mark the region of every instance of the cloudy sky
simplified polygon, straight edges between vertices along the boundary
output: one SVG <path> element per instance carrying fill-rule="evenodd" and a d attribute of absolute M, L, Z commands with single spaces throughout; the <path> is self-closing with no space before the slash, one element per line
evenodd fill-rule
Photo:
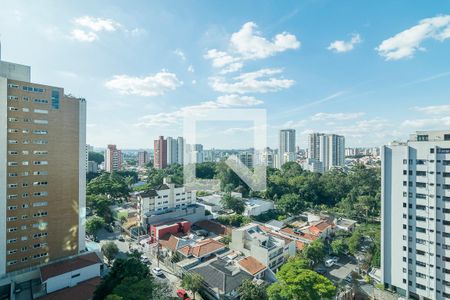
<path fill-rule="evenodd" d="M 298 144 L 304 148 L 308 132 L 316 131 L 331 132 L 346 135 L 348 146 L 375 146 L 397 139 L 405 139 L 413 130 L 450 128 L 450 8 L 447 1 L 418 1 L 414 0 L 384 1 L 354 0 L 350 1 L 315 0 L 291 1 L 154 1 L 1 1 L 0 30 L 2 45 L 2 59 L 32 66 L 32 81 L 64 87 L 67 93 L 86 98 L 88 102 L 87 143 L 102 147 L 112 142 L 123 148 L 150 148 L 158 135 L 181 135 L 184 116 L 191 117 L 210 108 L 236 109 L 267 109 L 269 146 L 276 146 L 278 129 L 296 128 Z M 247 121 L 199 122 L 198 139 L 208 148 L 243 148 L 251 146 L 253 124 Z"/>

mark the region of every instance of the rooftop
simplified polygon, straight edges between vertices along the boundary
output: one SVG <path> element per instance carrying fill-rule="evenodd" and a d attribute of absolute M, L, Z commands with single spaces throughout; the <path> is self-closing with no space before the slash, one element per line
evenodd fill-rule
<path fill-rule="evenodd" d="M 40 268 L 41 278 L 42 282 L 45 282 L 47 279 L 76 270 L 95 264 L 101 264 L 102 262 L 96 253 L 91 252 L 86 254 L 75 257 L 70 259 L 57 262 L 46 265 Z"/>
<path fill-rule="evenodd" d="M 94 277 L 94 278 L 81 282 L 74 287 L 66 288 L 57 291 L 46 295 L 37 299 L 41 300 L 71 300 L 75 299 L 80 300 L 87 300 L 92 299 L 95 289 L 99 285 L 101 280 L 100 277 Z"/>
<path fill-rule="evenodd" d="M 238 264 L 246 271 L 253 276 L 259 273 L 267 268 L 267 266 L 260 262 L 252 256 L 248 256 L 239 261 Z"/>

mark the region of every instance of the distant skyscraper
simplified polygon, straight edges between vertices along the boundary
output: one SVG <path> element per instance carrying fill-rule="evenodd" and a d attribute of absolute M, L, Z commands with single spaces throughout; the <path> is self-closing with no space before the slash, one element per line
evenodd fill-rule
<path fill-rule="evenodd" d="M 105 153 L 105 170 L 108 172 L 118 171 L 121 170 L 123 161 L 122 154 L 121 150 L 117 149 L 116 145 L 108 145 L 106 150 Z"/>
<path fill-rule="evenodd" d="M 283 129 L 285 130 L 280 130 L 279 137 L 279 152 L 280 166 L 289 161 L 294 161 L 296 157 L 295 145 L 296 143 L 296 136 L 295 138 L 296 133 L 294 129 Z"/>
<path fill-rule="evenodd" d="M 160 136 L 158 140 L 154 140 L 154 168 L 157 169 L 163 169 L 167 167 L 167 142 L 164 138 L 163 136 Z"/>
<path fill-rule="evenodd" d="M 180 165 L 183 165 L 184 161 L 184 138 L 182 137 L 178 137 L 177 140 L 178 151 L 177 152 L 178 156 L 177 161 Z"/>
<path fill-rule="evenodd" d="M 323 168 L 323 171 L 326 171 L 338 166 L 341 167 L 345 165 L 345 138 L 339 135 L 333 134 L 314 133 L 309 135 L 308 161 L 315 164 L 316 167 L 321 165 L 314 162 L 320 162 Z M 312 169 L 316 170 L 319 168 L 315 167 Z"/>
<path fill-rule="evenodd" d="M 409 299 L 450 299 L 450 145 L 450 131 L 424 131 L 411 135 L 408 142 L 394 142 L 382 148 L 382 215 L 381 256 L 382 282 L 385 287 L 393 290 Z"/>
<path fill-rule="evenodd" d="M 204 159 L 203 158 L 203 145 L 199 144 L 187 144 L 185 145 L 186 149 L 186 153 L 187 155 L 183 158 L 186 159 L 187 164 L 188 163 L 203 163 Z"/>
<path fill-rule="evenodd" d="M 7 62 L 0 60 L 0 286 L 0 294 L 14 286 L 11 282 L 17 274 L 24 280 L 36 279 L 38 272 L 37 266 L 80 253 L 85 250 L 85 232 L 84 225 L 86 174 L 86 147 L 85 143 L 86 121 L 86 100 L 66 95 L 63 88 L 32 83 L 30 78 L 31 67 Z"/>
<path fill-rule="evenodd" d="M 150 159 L 150 156 L 148 152 L 146 151 L 139 151 L 138 154 L 138 166 L 142 167 L 149 163 Z"/>
<path fill-rule="evenodd" d="M 167 143 L 167 165 L 175 164 L 178 163 L 178 139 L 176 139 L 171 137 L 167 137 L 166 141 Z"/>

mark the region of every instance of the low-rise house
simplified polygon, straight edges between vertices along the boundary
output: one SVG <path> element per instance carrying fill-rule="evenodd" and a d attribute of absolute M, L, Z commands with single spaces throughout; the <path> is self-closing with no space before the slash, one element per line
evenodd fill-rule
<path fill-rule="evenodd" d="M 230 248 L 236 251 L 239 251 L 246 256 L 252 256 L 259 261 L 267 266 L 273 271 L 277 270 L 286 260 L 289 257 L 295 255 L 296 251 L 296 246 L 294 240 L 273 232 L 269 228 L 253 223 L 252 223 L 240 228 L 234 229 L 232 233 L 232 240 L 230 244 Z"/>
<path fill-rule="evenodd" d="M 245 199 L 245 209 L 243 215 L 248 216 L 257 216 L 263 213 L 274 209 L 274 205 L 273 201 L 260 199 L 261 198 L 252 198 L 248 199 Z"/>
<path fill-rule="evenodd" d="M 285 227 L 285 223 L 282 221 L 274 220 L 272 220 L 264 224 L 267 227 L 271 228 L 272 230 L 279 231 L 283 228 Z"/>
<path fill-rule="evenodd" d="M 340 218 L 336 218 L 334 222 L 336 226 L 336 228 L 342 230 L 350 232 L 353 231 L 356 226 L 357 221 L 355 221 L 350 219 Z"/>
<path fill-rule="evenodd" d="M 199 274 L 203 278 L 204 290 L 210 299 L 239 299 L 238 288 L 245 280 L 254 279 L 251 275 L 243 271 L 233 263 L 232 263 L 225 259 L 221 258 L 217 258 L 216 260 L 199 265 L 191 269 L 191 272 Z"/>
<path fill-rule="evenodd" d="M 97 253 L 90 253 L 80 255 L 67 260 L 60 261 L 43 266 L 40 268 L 41 280 L 43 286 L 43 290 L 48 294 L 68 288 L 71 288 L 79 284 L 95 278 L 100 278 L 100 270 L 102 262 Z"/>
<path fill-rule="evenodd" d="M 267 270 L 267 266 L 262 263 L 255 258 L 251 256 L 248 256 L 238 261 L 238 263 L 242 270 L 243 270 L 252 276 L 256 279 L 263 279 L 265 276 L 265 271 Z"/>
<path fill-rule="evenodd" d="M 296 228 L 286 227 L 280 230 L 280 234 L 282 234 L 301 242 L 308 244 L 319 238 L 318 236 L 311 233 L 307 231 Z"/>
<path fill-rule="evenodd" d="M 195 243 L 186 245 L 178 249 L 178 252 L 182 254 L 186 258 L 194 257 L 200 260 L 204 260 L 214 254 L 222 251 L 227 247 L 222 243 L 212 239 L 208 239 L 200 241 Z"/>
<path fill-rule="evenodd" d="M 199 228 L 203 229 L 218 236 L 226 236 L 231 234 L 232 232 L 232 228 L 219 223 L 211 220 L 201 220 L 203 221 L 196 222 L 194 225 Z"/>

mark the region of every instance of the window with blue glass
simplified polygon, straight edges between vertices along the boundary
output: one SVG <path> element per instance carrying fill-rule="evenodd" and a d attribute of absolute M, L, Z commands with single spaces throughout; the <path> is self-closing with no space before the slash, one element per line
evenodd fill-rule
<path fill-rule="evenodd" d="M 52 108 L 55 109 L 59 109 L 60 105 L 60 93 L 58 89 L 53 89 L 52 92 Z"/>

